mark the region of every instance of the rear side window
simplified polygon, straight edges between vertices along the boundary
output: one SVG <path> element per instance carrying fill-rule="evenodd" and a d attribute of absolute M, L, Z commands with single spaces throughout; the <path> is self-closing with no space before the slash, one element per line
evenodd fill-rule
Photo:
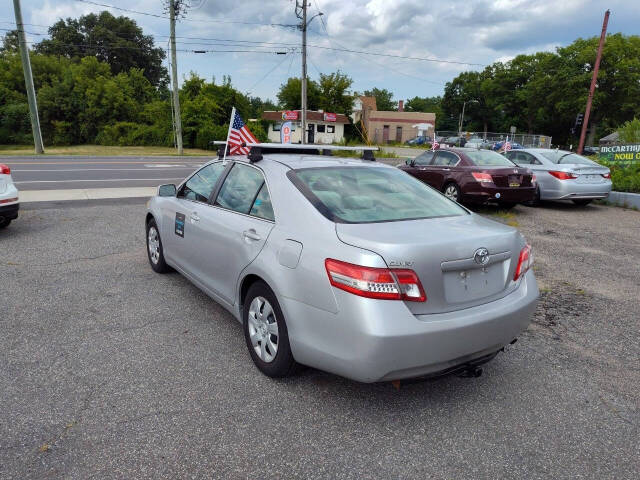
<path fill-rule="evenodd" d="M 250 211 L 250 215 L 269 220 L 274 221 L 274 215 L 272 206 L 266 183 L 263 184 L 256 198 Z"/>
<path fill-rule="evenodd" d="M 242 164 L 236 163 L 231 170 L 224 181 L 216 200 L 216 205 L 244 214 L 249 214 L 253 208 L 264 183 L 264 178 L 262 174 L 258 169 Z M 265 194 L 268 198 L 268 193 L 265 188 Z M 260 201 L 258 207 L 262 204 Z"/>
<path fill-rule="evenodd" d="M 222 165 L 221 161 L 204 167 L 194 174 L 183 186 L 177 196 L 190 200 L 202 202 L 208 202 L 217 182 L 225 167 Z"/>
<path fill-rule="evenodd" d="M 455 166 L 459 161 L 458 156 L 451 152 L 443 151 L 439 151 L 437 154 L 433 163 L 433 165 L 444 166 Z"/>
<path fill-rule="evenodd" d="M 434 152 L 432 151 L 428 151 L 423 153 L 422 153 L 416 157 L 414 161 L 414 165 L 419 166 L 425 166 L 430 164 L 433 158 Z"/>
<path fill-rule="evenodd" d="M 289 171 L 287 175 L 301 191 L 321 213 L 331 220 L 340 223 L 370 223 L 462 215 L 467 214 L 466 210 L 431 188 L 399 169 L 370 167 L 321 167 Z"/>
<path fill-rule="evenodd" d="M 514 163 L 504 156 L 500 154 L 493 151 L 487 150 L 479 150 L 475 151 L 471 151 L 465 152 L 467 156 L 471 159 L 474 164 L 478 166 L 500 166 L 513 167 Z"/>

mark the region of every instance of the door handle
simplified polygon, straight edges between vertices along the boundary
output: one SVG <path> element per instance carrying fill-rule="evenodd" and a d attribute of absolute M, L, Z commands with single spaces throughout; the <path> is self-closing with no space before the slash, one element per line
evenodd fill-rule
<path fill-rule="evenodd" d="M 445 171 L 449 171 L 452 169 L 448 168 L 444 168 L 441 170 Z"/>
<path fill-rule="evenodd" d="M 198 216 L 196 212 L 193 212 L 190 216 L 190 218 L 192 222 L 198 222 L 200 221 L 200 217 Z"/>
<path fill-rule="evenodd" d="M 245 230 L 243 233 L 243 237 L 248 238 L 246 239 L 257 241 L 261 240 L 261 236 L 253 229 L 248 229 L 250 230 Z"/>

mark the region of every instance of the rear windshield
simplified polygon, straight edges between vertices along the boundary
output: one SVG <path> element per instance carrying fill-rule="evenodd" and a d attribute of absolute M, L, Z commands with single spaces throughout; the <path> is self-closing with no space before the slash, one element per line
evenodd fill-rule
<path fill-rule="evenodd" d="M 565 151 L 555 151 L 550 151 L 541 152 L 543 156 L 554 163 L 561 164 L 574 164 L 587 165 L 600 166 L 597 163 L 587 158 L 577 154 L 571 152 Z"/>
<path fill-rule="evenodd" d="M 490 150 L 479 150 L 475 151 L 468 151 L 464 153 L 472 160 L 475 165 L 480 166 L 504 166 L 513 167 L 515 164 L 508 159 L 502 155 Z"/>
<path fill-rule="evenodd" d="M 371 223 L 463 215 L 468 213 L 462 207 L 399 169 L 363 167 L 321 167 L 291 171 L 287 174 L 291 180 L 321 213 L 331 220 L 341 223 Z"/>

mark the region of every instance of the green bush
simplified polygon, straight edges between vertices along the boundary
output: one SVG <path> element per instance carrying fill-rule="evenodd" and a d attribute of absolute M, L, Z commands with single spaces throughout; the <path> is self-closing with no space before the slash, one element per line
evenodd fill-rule
<path fill-rule="evenodd" d="M 599 163 L 610 168 L 613 187 L 611 188 L 615 191 L 635 193 L 640 193 L 640 163 L 626 163 L 610 162 L 603 160 L 598 160 Z"/>
<path fill-rule="evenodd" d="M 57 121 L 55 120 L 52 122 L 53 126 L 53 133 L 52 144 L 57 145 L 69 145 L 73 144 L 74 134 L 74 127 L 71 122 L 63 121 Z"/>
<path fill-rule="evenodd" d="M 120 122 L 103 127 L 96 137 L 96 143 L 102 145 L 129 146 L 171 146 L 173 142 L 172 132 L 163 125 L 148 125 L 131 122 Z"/>

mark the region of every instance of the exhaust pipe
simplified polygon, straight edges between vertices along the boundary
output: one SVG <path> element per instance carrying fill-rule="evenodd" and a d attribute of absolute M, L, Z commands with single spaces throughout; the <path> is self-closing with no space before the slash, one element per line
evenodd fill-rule
<path fill-rule="evenodd" d="M 465 378 L 478 378 L 482 375 L 483 371 L 483 368 L 478 366 L 469 366 L 468 368 L 464 369 L 460 375 L 460 377 Z"/>

